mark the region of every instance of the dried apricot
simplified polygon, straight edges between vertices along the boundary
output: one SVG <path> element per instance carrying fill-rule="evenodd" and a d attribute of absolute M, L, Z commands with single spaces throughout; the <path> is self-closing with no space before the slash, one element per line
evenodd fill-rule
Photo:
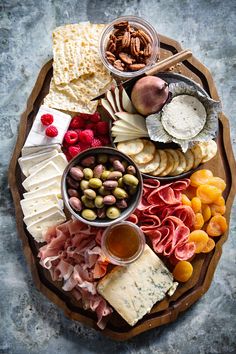
<path fill-rule="evenodd" d="M 226 187 L 226 183 L 225 182 L 222 178 L 218 177 L 212 177 L 212 179 L 211 177 L 207 183 L 208 184 L 216 187 L 222 191 L 222 192 L 224 191 Z"/>
<path fill-rule="evenodd" d="M 191 202 L 191 206 L 195 214 L 196 213 L 197 213 L 201 211 L 201 208 L 202 204 L 200 198 L 196 197 L 192 198 Z"/>
<path fill-rule="evenodd" d="M 191 277 L 193 272 L 193 268 L 190 262 L 186 261 L 179 261 L 176 265 L 173 271 L 173 275 L 176 281 L 183 282 L 187 282 L 190 278 Z"/>
<path fill-rule="evenodd" d="M 204 253 L 208 253 L 214 249 L 215 245 L 215 241 L 211 238 L 209 237 L 207 244 L 203 250 L 201 251 Z"/>
<path fill-rule="evenodd" d="M 213 177 L 213 173 L 209 170 L 205 169 L 201 169 L 193 173 L 190 178 L 191 184 L 191 186 L 197 187 L 203 184 L 207 184 L 209 180 Z"/>
<path fill-rule="evenodd" d="M 191 200 L 186 196 L 188 195 L 182 194 L 182 198 L 181 198 L 183 206 L 184 205 L 186 205 L 191 207 Z"/>
<path fill-rule="evenodd" d="M 221 196 L 221 189 L 220 191 L 217 187 L 208 185 L 209 184 L 203 184 L 198 187 L 196 192 L 197 196 L 198 197 L 200 198 L 202 203 L 207 204 L 213 203 L 215 200 Z"/>
<path fill-rule="evenodd" d="M 221 196 L 215 200 L 214 203 L 215 204 L 220 206 L 224 206 L 225 204 L 225 198 L 224 200 L 223 196 Z"/>
<path fill-rule="evenodd" d="M 194 197 L 196 196 L 196 187 L 194 187 L 190 185 L 189 186 L 185 191 L 185 194 L 190 200 Z"/>
<path fill-rule="evenodd" d="M 227 222 L 224 216 L 217 214 L 211 218 L 209 222 L 206 230 L 208 235 L 213 237 L 222 235 L 227 229 Z"/>
<path fill-rule="evenodd" d="M 201 213 L 196 213 L 195 216 L 195 220 L 193 228 L 196 230 L 198 230 L 202 229 L 203 225 L 204 225 L 204 221 L 203 216 Z"/>
<path fill-rule="evenodd" d="M 204 221 L 205 222 L 209 220 L 210 219 L 212 215 L 211 214 L 211 210 L 210 206 L 209 206 L 206 204 L 202 204 L 202 213 Z"/>
<path fill-rule="evenodd" d="M 207 245 L 208 239 L 209 238 L 206 232 L 202 230 L 195 230 L 190 233 L 188 239 L 189 242 L 194 242 L 196 246 L 195 254 L 196 253 L 200 253 L 205 247 Z"/>
<path fill-rule="evenodd" d="M 225 214 L 226 208 L 226 206 L 224 205 L 220 206 L 216 204 L 215 205 L 214 203 L 210 205 L 211 212 L 212 216 L 214 216 L 218 214 L 222 215 Z"/>

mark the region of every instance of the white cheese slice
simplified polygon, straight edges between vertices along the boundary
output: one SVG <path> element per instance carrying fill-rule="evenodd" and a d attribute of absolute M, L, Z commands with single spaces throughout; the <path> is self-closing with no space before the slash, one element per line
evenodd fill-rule
<path fill-rule="evenodd" d="M 57 155 L 58 153 L 59 152 L 55 149 L 47 152 L 48 151 L 41 153 L 37 153 L 30 155 L 25 156 L 18 159 L 18 162 L 24 175 L 27 177 L 31 174 L 29 171 L 31 168 L 32 167 L 39 163 L 52 157 Z"/>
<path fill-rule="evenodd" d="M 37 153 L 48 152 L 55 149 L 59 152 L 61 152 L 61 145 L 59 144 L 51 144 L 49 147 L 49 145 L 31 146 L 26 147 L 24 146 L 21 151 L 22 157 L 31 155 L 32 154 Z"/>
<path fill-rule="evenodd" d="M 118 120 L 113 122 L 113 127 L 116 127 L 123 128 L 124 130 L 128 129 L 134 131 L 144 133 L 142 132 L 146 133 L 147 132 L 147 128 L 146 130 L 142 129 L 138 128 L 140 127 L 135 127 L 126 122 L 121 120 Z"/>
<path fill-rule="evenodd" d="M 135 127 L 137 127 L 141 129 L 146 131 L 146 125 L 145 118 L 142 116 L 138 114 L 123 112 L 116 112 L 115 115 L 120 119 L 126 122 Z"/>
<path fill-rule="evenodd" d="M 46 194 L 57 194 L 55 195 L 59 198 L 61 198 L 61 188 L 60 181 L 51 181 L 48 183 L 44 183 L 42 187 L 33 191 L 24 193 L 23 196 L 26 199 L 36 197 L 40 198 L 42 196 Z"/>
<path fill-rule="evenodd" d="M 116 267 L 98 283 L 97 290 L 131 326 L 135 325 L 144 315 L 150 312 L 155 303 L 163 299 L 168 291 L 173 285 L 173 276 L 154 252 L 146 245 L 143 253 L 139 259 L 125 267 L 119 266 Z"/>
<path fill-rule="evenodd" d="M 53 206 L 48 208 L 48 209 L 41 211 L 38 212 L 30 216 L 25 216 L 23 220 L 26 225 L 28 226 L 54 213 L 59 210 L 60 211 L 61 211 L 60 207 L 57 205 Z"/>
<path fill-rule="evenodd" d="M 26 228 L 29 232 L 37 242 L 44 242 L 44 235 L 49 227 L 56 226 L 66 221 L 66 217 L 64 213 L 63 212 L 59 210 L 31 224 Z"/>
<path fill-rule="evenodd" d="M 45 194 L 39 198 L 38 196 L 31 198 L 24 199 L 20 201 L 21 206 L 24 216 L 28 217 L 34 215 L 34 214 L 45 210 L 53 206 L 60 206 L 62 209 L 63 201 L 58 199 L 58 197 L 54 194 Z"/>
<path fill-rule="evenodd" d="M 41 162 L 33 166 L 29 169 L 29 174 L 32 174 L 36 172 L 41 168 L 47 164 L 48 162 L 52 161 L 59 169 L 62 174 L 64 170 L 68 163 L 66 158 L 64 154 L 65 153 L 60 153 L 55 156 L 48 158 L 48 159 Z"/>
<path fill-rule="evenodd" d="M 69 114 L 62 113 L 62 112 L 45 106 L 41 106 L 37 114 L 31 129 L 25 143 L 24 147 L 33 146 L 45 145 L 58 144 L 62 144 L 63 139 L 72 118 Z M 57 127 L 58 132 L 57 136 L 52 138 L 46 136 L 45 131 L 47 127 L 41 123 L 41 116 L 44 114 L 53 114 L 53 125 Z"/>
<path fill-rule="evenodd" d="M 125 141 L 131 140 L 136 138 L 140 138 L 140 136 L 132 136 L 132 137 L 129 135 L 123 135 L 120 134 L 116 135 L 116 137 L 114 141 L 114 143 Z"/>
<path fill-rule="evenodd" d="M 49 162 L 34 173 L 29 176 L 24 180 L 22 184 L 24 188 L 28 191 L 30 190 L 30 185 L 33 183 L 42 183 L 47 179 L 58 174 L 61 174 L 61 172 L 57 166 L 52 162 L 51 161 Z"/>
<path fill-rule="evenodd" d="M 43 181 L 44 182 L 32 182 L 29 187 L 29 191 L 32 192 L 38 190 L 47 184 L 52 183 L 50 182 L 55 182 L 59 184 L 61 184 L 61 180 L 62 176 L 61 173 L 58 173 L 58 174 L 51 176 Z"/>
<path fill-rule="evenodd" d="M 120 134 L 125 135 L 129 135 L 142 136 L 146 136 L 148 133 L 137 132 L 127 128 L 127 129 L 113 127 L 112 129 L 112 133 L 116 134 L 116 135 Z"/>

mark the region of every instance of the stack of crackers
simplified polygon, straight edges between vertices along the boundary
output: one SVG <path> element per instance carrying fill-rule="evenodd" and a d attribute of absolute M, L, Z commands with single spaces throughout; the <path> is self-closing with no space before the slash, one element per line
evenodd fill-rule
<path fill-rule="evenodd" d="M 50 107 L 70 112 L 95 113 L 97 106 L 97 101 L 91 103 L 91 99 L 100 94 L 110 86 L 112 80 L 110 75 L 104 66 L 99 55 L 99 39 L 104 26 L 101 24 L 92 24 L 86 21 L 85 23 L 73 24 L 57 27 L 53 33 L 53 77 L 50 84 L 49 94 L 45 97 L 44 104 Z"/>

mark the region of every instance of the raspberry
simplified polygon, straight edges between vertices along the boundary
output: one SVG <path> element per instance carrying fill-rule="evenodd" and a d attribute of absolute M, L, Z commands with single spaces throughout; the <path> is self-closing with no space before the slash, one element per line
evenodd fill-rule
<path fill-rule="evenodd" d="M 86 124 L 86 129 L 91 129 L 94 133 L 96 130 L 96 124 L 94 123 L 90 123 Z"/>
<path fill-rule="evenodd" d="M 70 146 L 68 150 L 71 157 L 75 157 L 76 156 L 81 152 L 81 148 L 77 145 L 78 146 Z"/>
<path fill-rule="evenodd" d="M 110 138 L 106 136 L 100 136 L 99 138 L 102 144 L 102 146 L 105 146 L 110 145 Z"/>
<path fill-rule="evenodd" d="M 96 126 L 97 130 L 98 133 L 102 135 L 104 135 L 108 133 L 109 129 L 109 123 L 105 121 L 100 121 L 102 122 L 98 122 Z"/>
<path fill-rule="evenodd" d="M 79 138 L 79 141 L 86 144 L 91 144 L 92 141 L 94 137 L 94 134 L 92 130 L 90 129 L 84 129 L 86 130 L 82 131 L 78 134 Z"/>
<path fill-rule="evenodd" d="M 75 146 L 78 146 L 81 150 L 82 151 L 86 150 L 91 147 L 91 144 L 81 143 L 81 142 Z"/>
<path fill-rule="evenodd" d="M 91 122 L 97 123 L 98 122 L 101 120 L 100 114 L 97 112 L 95 112 L 92 116 L 91 114 L 91 119 L 90 117 Z"/>
<path fill-rule="evenodd" d="M 85 122 L 84 118 L 79 115 L 80 116 L 77 116 L 73 117 L 70 123 L 70 126 L 69 127 L 73 129 L 77 129 L 84 128 L 85 124 Z"/>
<path fill-rule="evenodd" d="M 52 124 L 54 120 L 53 115 L 49 114 L 43 114 L 41 117 L 41 122 L 44 126 L 48 126 Z"/>
<path fill-rule="evenodd" d="M 67 153 L 64 153 L 68 162 L 72 159 L 72 156 L 68 153 L 70 152 L 65 152 Z"/>
<path fill-rule="evenodd" d="M 79 116 L 85 120 L 90 120 L 91 118 L 91 114 L 83 113 L 78 114 L 81 115 Z"/>
<path fill-rule="evenodd" d="M 101 140 L 97 138 L 94 138 L 91 144 L 92 147 L 97 147 L 102 146 Z"/>
<path fill-rule="evenodd" d="M 56 127 L 54 125 L 50 125 L 50 126 L 46 128 L 45 132 L 46 136 L 50 137 L 52 138 L 57 136 L 58 135 L 58 131 Z"/>
<path fill-rule="evenodd" d="M 69 130 L 65 133 L 64 138 L 65 142 L 69 145 L 74 145 L 78 140 L 78 134 L 77 132 L 72 130 Z"/>

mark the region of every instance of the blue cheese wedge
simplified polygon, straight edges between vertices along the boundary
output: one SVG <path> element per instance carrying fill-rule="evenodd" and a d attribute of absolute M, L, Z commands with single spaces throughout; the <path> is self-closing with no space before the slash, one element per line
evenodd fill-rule
<path fill-rule="evenodd" d="M 163 299 L 168 291 L 172 288 L 174 283 L 172 275 L 157 255 L 152 251 L 150 247 L 146 245 L 143 253 L 139 259 L 125 267 L 119 266 L 116 267 L 98 283 L 97 290 L 124 319 L 129 325 L 133 326 L 146 314 L 150 312 L 154 304 Z"/>

